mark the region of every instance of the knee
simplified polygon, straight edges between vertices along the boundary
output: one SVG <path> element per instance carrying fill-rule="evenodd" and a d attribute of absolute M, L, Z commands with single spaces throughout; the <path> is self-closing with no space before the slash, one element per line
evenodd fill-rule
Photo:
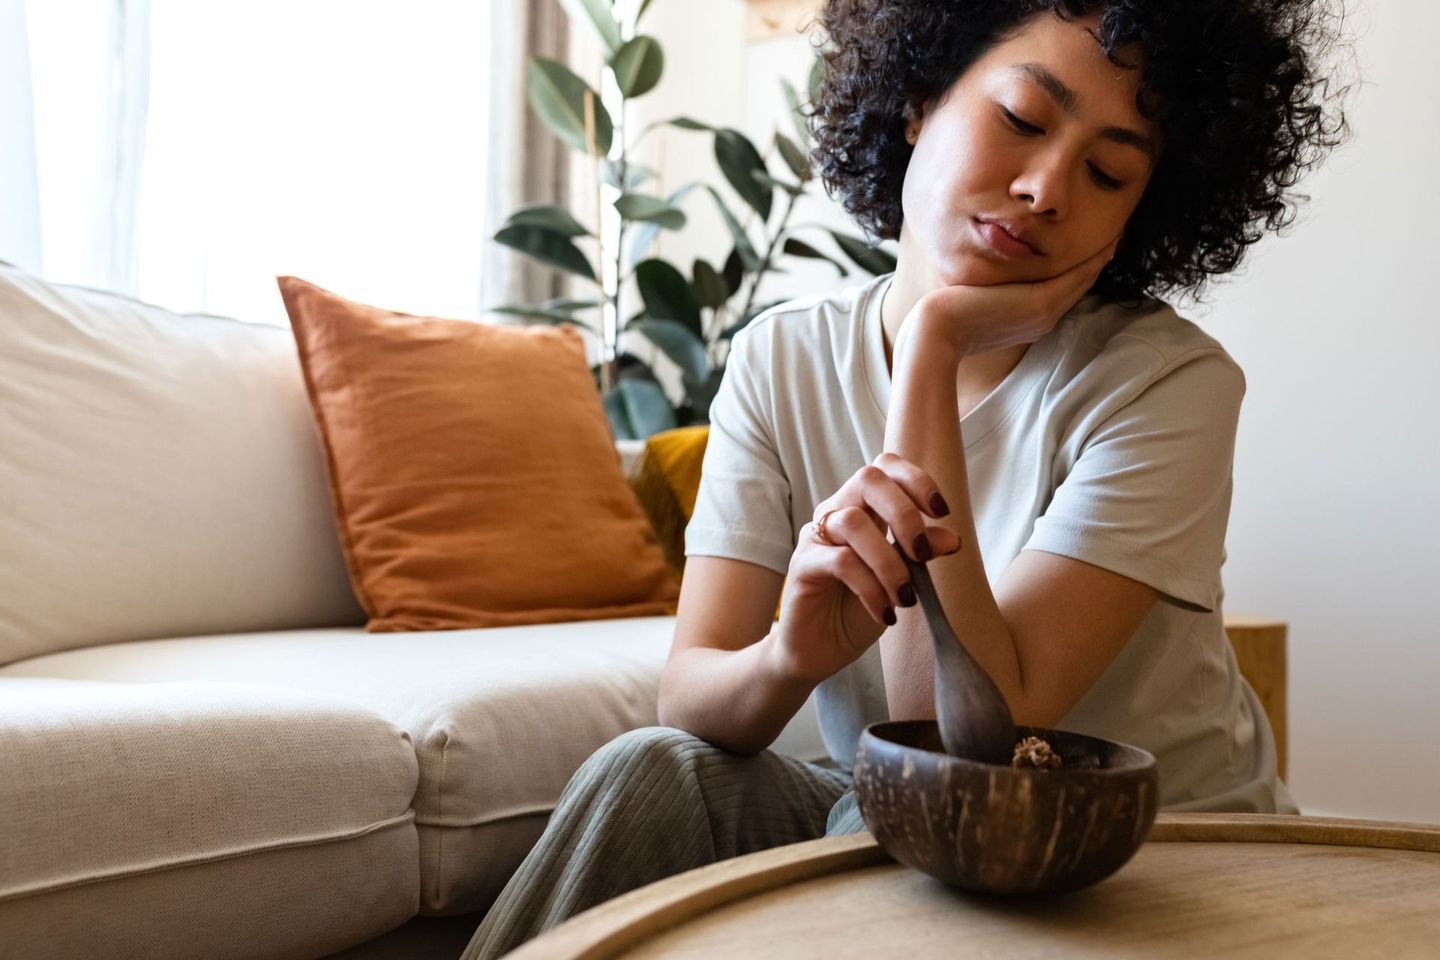
<path fill-rule="evenodd" d="M 595 751 L 581 768 L 584 778 L 598 777 L 613 780 L 628 787 L 636 784 L 642 779 L 637 775 L 642 771 L 654 771 L 657 767 L 662 769 L 665 781 L 672 782 L 708 754 L 721 751 L 703 739 L 676 728 L 655 726 L 629 730 L 616 737 Z"/>
<path fill-rule="evenodd" d="M 651 762 L 677 762 L 695 754 L 718 749 L 701 738 L 677 728 L 660 726 L 651 726 L 626 731 L 602 746 L 597 753 L 613 760 L 625 759 Z"/>

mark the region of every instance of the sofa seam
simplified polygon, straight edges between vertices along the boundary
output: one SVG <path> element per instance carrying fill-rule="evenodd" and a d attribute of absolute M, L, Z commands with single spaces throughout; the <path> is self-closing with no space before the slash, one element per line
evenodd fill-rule
<path fill-rule="evenodd" d="M 100 883 L 144 876 L 266 853 L 323 845 L 355 839 L 403 825 L 414 821 L 415 811 L 411 808 L 401 815 L 370 824 L 360 829 L 331 835 L 288 840 L 283 842 L 218 853 L 195 858 L 174 860 L 170 862 L 138 868 L 116 870 L 105 874 L 82 879 L 53 882 L 10 891 L 0 891 L 0 904 Z"/>
<path fill-rule="evenodd" d="M 437 793 L 437 816 L 444 818 L 444 805 L 446 772 L 448 757 L 448 749 L 451 738 L 446 730 L 440 752 L 440 769 Z M 444 838 L 443 834 L 436 834 L 436 864 L 435 875 L 437 885 L 441 882 L 444 876 L 443 869 L 443 854 Z M 443 901 L 442 893 L 438 888 L 435 892 L 437 900 Z"/>
<path fill-rule="evenodd" d="M 496 815 L 492 815 L 461 822 L 443 823 L 438 819 L 442 814 L 438 813 L 433 817 L 425 817 L 417 813 L 415 821 L 417 826 L 444 829 L 481 827 L 535 816 L 549 816 L 555 809 L 556 803 L 545 803 Z"/>

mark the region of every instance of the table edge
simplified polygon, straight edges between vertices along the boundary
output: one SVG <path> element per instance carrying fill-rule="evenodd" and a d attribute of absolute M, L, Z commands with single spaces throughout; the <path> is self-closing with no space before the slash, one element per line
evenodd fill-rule
<path fill-rule="evenodd" d="M 1272 814 L 1214 813 L 1162 813 L 1158 815 L 1146 842 L 1208 842 L 1295 843 L 1356 846 L 1440 853 L 1440 824 Z"/>
<path fill-rule="evenodd" d="M 726 904 L 794 882 L 828 874 L 894 862 L 868 832 L 790 844 L 712 864 L 658 881 L 606 902 L 580 914 L 507 955 L 512 960 L 599 960 L 611 958 L 679 923 Z M 1432 824 L 1270 814 L 1160 812 L 1145 842 L 1295 843 L 1370 847 L 1440 853 L 1440 824 Z"/>

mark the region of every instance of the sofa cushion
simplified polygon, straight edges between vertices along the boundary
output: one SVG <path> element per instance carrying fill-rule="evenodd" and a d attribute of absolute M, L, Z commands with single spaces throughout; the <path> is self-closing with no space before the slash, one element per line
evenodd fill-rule
<path fill-rule="evenodd" d="M 305 379 L 326 451 L 335 510 L 354 589 L 370 617 L 368 631 L 387 632 L 487 627 L 674 613 L 678 584 L 622 471 L 579 333 L 567 327 L 506 326 L 404 314 L 356 303 L 291 276 L 278 279 L 299 347 Z"/>
<path fill-rule="evenodd" d="M 47 656 L 0 669 L 0 676 L 54 676 L 136 682 L 221 678 L 344 696 L 386 717 L 410 734 L 419 758 L 420 782 L 414 804 L 421 837 L 422 913 L 455 913 L 486 908 L 536 839 L 566 781 L 592 751 L 626 730 L 655 723 L 658 681 L 674 630 L 674 617 L 649 617 L 458 631 L 371 635 L 357 629 L 207 637 L 113 645 Z M 824 756 L 813 711 L 808 704 L 774 748 L 808 760 Z"/>
<path fill-rule="evenodd" d="M 405 732 L 354 702 L 314 692 L 219 682 L 118 683 L 0 677 L 0 923 L 0 955 L 26 958 L 315 956 L 363 941 L 405 921 L 417 909 L 418 855 L 412 804 L 418 768 Z"/>
<path fill-rule="evenodd" d="M 0 545 L 0 663 L 68 648 L 157 637 L 363 623 L 364 617 L 350 589 L 331 512 L 322 456 L 289 328 L 204 316 L 184 316 L 116 295 L 47 283 L 0 263 Z"/>

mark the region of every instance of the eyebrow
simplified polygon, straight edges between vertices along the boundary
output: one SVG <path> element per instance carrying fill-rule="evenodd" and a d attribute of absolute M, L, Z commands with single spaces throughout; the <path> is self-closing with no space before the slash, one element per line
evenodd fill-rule
<path fill-rule="evenodd" d="M 1078 98 L 1073 90 L 1067 86 L 1046 67 L 1037 63 L 1022 63 L 1014 66 L 1012 72 L 1018 73 L 1042 88 L 1052 97 L 1067 115 L 1074 116 L 1078 114 Z M 1142 133 L 1127 127 L 1105 126 L 1099 132 L 1100 136 L 1113 142 L 1131 146 L 1140 150 L 1153 160 L 1157 157 L 1154 140 Z"/>

